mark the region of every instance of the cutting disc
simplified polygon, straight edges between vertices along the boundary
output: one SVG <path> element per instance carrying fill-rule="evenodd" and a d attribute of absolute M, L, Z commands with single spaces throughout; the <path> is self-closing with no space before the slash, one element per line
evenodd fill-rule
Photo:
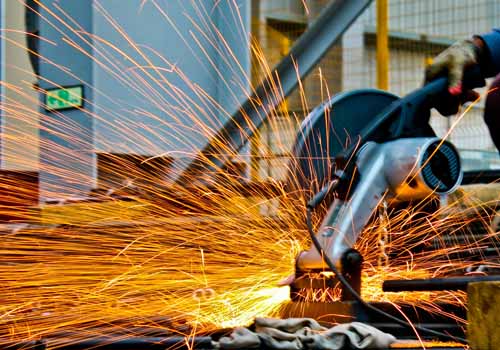
<path fill-rule="evenodd" d="M 335 95 L 331 99 L 315 108 L 301 124 L 294 146 L 292 159 L 290 163 L 288 181 L 292 191 L 298 191 L 303 194 L 315 193 L 324 186 L 331 177 L 333 161 L 336 155 L 353 143 L 357 142 L 361 130 L 375 119 L 378 114 L 398 98 L 397 96 L 380 90 L 370 89 L 361 89 Z"/>

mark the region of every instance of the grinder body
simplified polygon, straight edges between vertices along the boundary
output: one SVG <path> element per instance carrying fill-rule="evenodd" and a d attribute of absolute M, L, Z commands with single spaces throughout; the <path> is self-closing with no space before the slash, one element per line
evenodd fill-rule
<path fill-rule="evenodd" d="M 359 236 L 382 199 L 389 199 L 399 201 L 409 201 L 418 200 L 437 195 L 445 195 L 455 190 L 459 185 L 462 179 L 462 174 L 458 152 L 452 144 L 434 137 L 428 138 L 405 138 L 380 144 L 375 142 L 367 142 L 359 150 L 356 155 L 356 161 L 357 182 L 353 184 L 354 190 L 345 198 L 335 198 L 323 220 L 317 234 L 318 239 L 331 260 L 340 267 L 340 262 L 344 254 L 353 248 Z M 313 247 L 307 251 L 300 254 L 297 259 L 297 266 L 301 271 L 325 269 L 326 265 L 316 249 Z"/>
<path fill-rule="evenodd" d="M 448 84 L 446 78 L 440 78 L 401 98 L 383 91 L 370 89 L 358 90 L 340 94 L 314 109 L 302 124 L 294 146 L 288 181 L 292 193 L 298 193 L 301 200 L 308 202 L 331 183 L 336 182 L 333 200 L 327 195 L 326 203 L 329 208 L 316 235 L 329 259 L 336 265 L 342 265 L 343 257 L 351 251 L 374 211 L 383 198 L 391 198 L 397 201 L 412 201 L 446 194 L 455 190 L 461 182 L 462 175 L 458 153 L 451 143 L 438 139 L 429 123 L 431 109 L 440 105 L 446 97 Z M 297 257 L 297 273 L 326 268 L 318 251 L 313 247 Z M 471 88 L 484 86 L 484 80 L 476 68 L 464 73 L 464 87 Z"/>

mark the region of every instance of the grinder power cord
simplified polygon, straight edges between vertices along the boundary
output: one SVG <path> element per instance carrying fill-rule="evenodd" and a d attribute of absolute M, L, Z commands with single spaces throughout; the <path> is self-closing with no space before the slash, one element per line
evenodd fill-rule
<path fill-rule="evenodd" d="M 403 319 L 400 319 L 366 302 L 354 289 L 343 275 L 337 268 L 325 251 L 316 236 L 312 222 L 312 214 L 314 210 L 330 192 L 334 190 L 339 181 L 334 181 L 330 184 L 322 191 L 317 194 L 306 206 L 306 219 L 308 231 L 312 242 L 315 248 L 319 253 L 325 263 L 331 270 L 342 285 L 343 288 L 347 289 L 352 296 L 364 307 L 404 327 L 410 328 L 421 332 L 430 334 L 462 343 L 466 344 L 468 342 L 464 339 L 423 327 L 411 324 Z"/>

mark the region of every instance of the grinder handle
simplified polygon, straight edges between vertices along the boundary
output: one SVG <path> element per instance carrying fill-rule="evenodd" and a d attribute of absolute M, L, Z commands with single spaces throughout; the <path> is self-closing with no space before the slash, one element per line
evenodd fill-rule
<path fill-rule="evenodd" d="M 448 91 L 448 80 L 446 76 L 442 76 L 430 82 L 396 102 L 397 107 L 394 111 L 399 117 L 394 120 L 390 127 L 390 138 L 394 139 L 404 137 L 425 137 L 434 136 L 434 133 L 429 124 L 430 110 L 435 107 L 442 115 L 450 115 L 456 113 L 461 97 L 459 96 L 452 96 Z M 462 84 L 464 91 L 484 86 L 485 82 L 478 65 L 474 65 L 465 70 Z"/>
<path fill-rule="evenodd" d="M 449 94 L 448 89 L 448 81 L 447 76 L 441 76 L 427 83 L 421 88 L 403 98 L 413 104 L 417 105 L 428 102 L 431 102 L 431 108 L 435 107 L 432 102 L 436 102 L 435 99 L 443 97 L 445 94 Z M 474 65 L 465 69 L 462 81 L 464 91 L 485 86 L 485 80 L 481 72 L 479 65 Z"/>
<path fill-rule="evenodd" d="M 350 146 L 338 154 L 336 158 L 340 160 L 348 160 L 359 147 L 366 142 L 372 140 L 378 142 L 384 142 L 404 137 L 431 137 L 435 135 L 429 124 L 430 109 L 438 106 L 438 104 L 451 96 L 448 91 L 448 81 L 446 76 L 441 76 L 409 94 L 395 101 L 374 118 L 372 123 L 368 124 L 359 134 L 357 142 L 353 142 Z M 466 69 L 464 73 L 463 85 L 466 90 L 484 86 L 485 81 L 477 64 Z M 378 134 L 381 129 L 386 131 L 381 139 L 377 139 L 374 135 Z"/>

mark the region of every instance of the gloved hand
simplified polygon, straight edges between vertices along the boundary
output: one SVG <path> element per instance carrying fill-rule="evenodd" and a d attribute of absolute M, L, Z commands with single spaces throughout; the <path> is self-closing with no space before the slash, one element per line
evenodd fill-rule
<path fill-rule="evenodd" d="M 478 64 L 479 59 L 478 54 L 482 48 L 480 38 L 474 41 L 464 40 L 455 43 L 436 57 L 430 65 L 426 68 L 425 75 L 426 83 L 446 74 L 448 78 L 448 95 L 444 96 L 437 108 L 442 115 L 449 115 L 457 113 L 460 105 L 466 102 L 476 100 L 480 95 L 473 90 L 463 89 L 462 81 L 465 69 L 471 66 Z"/>
<path fill-rule="evenodd" d="M 455 43 L 433 59 L 432 64 L 428 66 L 425 73 L 426 77 L 426 81 L 430 81 L 446 72 L 448 76 L 449 92 L 453 95 L 459 95 L 462 91 L 462 79 L 465 68 L 478 63 L 478 59 L 476 56 L 477 49 L 474 43 L 468 40 L 463 40 Z"/>

